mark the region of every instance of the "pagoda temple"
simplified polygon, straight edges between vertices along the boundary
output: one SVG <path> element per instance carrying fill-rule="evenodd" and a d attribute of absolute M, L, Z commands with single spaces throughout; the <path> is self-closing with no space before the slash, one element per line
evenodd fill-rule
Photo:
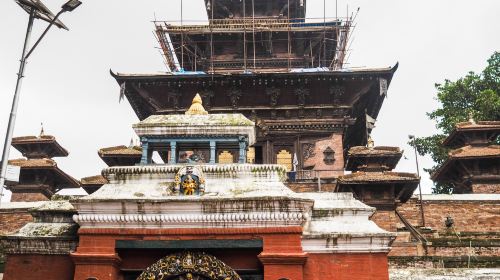
<path fill-rule="evenodd" d="M 353 172 L 349 174 L 338 176 L 336 192 L 352 192 L 357 199 L 371 206 L 376 207 L 377 211 L 372 218 L 377 224 L 387 230 L 395 232 L 398 219 L 395 211 L 397 207 L 410 199 L 418 185 L 420 178 L 415 173 L 397 172 L 393 171 L 400 159 L 403 153 L 398 147 L 374 146 L 370 138 L 369 146 L 357 146 L 349 149 L 345 170 Z"/>
<path fill-rule="evenodd" d="M 320 22 L 306 18 L 306 0 L 274 1 L 255 0 L 251 1 L 207 1 L 206 6 L 208 23 L 155 21 L 156 33 L 169 69 L 166 73 L 152 74 L 139 74 L 111 73 L 120 86 L 120 95 L 127 98 L 139 119 L 144 120 L 153 115 L 179 114 L 190 106 L 192 96 L 199 93 L 206 110 L 212 114 L 221 113 L 240 113 L 256 123 L 256 142 L 247 152 L 247 162 L 285 165 L 287 170 L 310 171 L 322 178 L 332 178 L 343 174 L 344 156 L 351 146 L 366 145 L 367 135 L 372 127 L 367 127 L 367 119 L 377 118 L 397 65 L 393 67 L 368 69 L 364 68 L 346 69 L 344 64 L 347 42 L 353 18 L 323 18 Z M 240 158 L 232 151 L 222 150 L 216 156 L 226 162 L 237 162 Z"/>
<path fill-rule="evenodd" d="M 68 156 L 68 152 L 57 142 L 54 136 L 44 135 L 42 129 L 42 133 L 38 136 L 33 136 L 15 137 L 12 141 L 12 146 L 18 150 L 25 158 L 9 160 L 8 164 L 20 167 L 20 171 L 19 182 L 16 183 L 12 182 L 7 184 L 8 189 L 12 192 L 11 202 L 30 201 L 38 201 L 49 200 L 57 191 L 67 188 L 80 188 L 80 182 L 67 174 L 58 167 L 52 157 L 64 157 Z"/>
<path fill-rule="evenodd" d="M 452 150 L 448 154 L 448 158 L 436 172 L 431 176 L 432 180 L 441 183 L 453 184 L 453 193 L 500 193 L 500 145 L 498 145 L 500 130 L 500 121 L 477 121 L 471 120 L 468 122 L 458 123 L 455 128 L 443 142 L 443 146 Z"/>
<path fill-rule="evenodd" d="M 285 186 L 286 169 L 283 165 L 245 163 L 245 152 L 255 141 L 255 123 L 238 113 L 218 114 L 207 113 L 199 96 L 195 96 L 192 104 L 185 114 L 152 116 L 132 126 L 142 141 L 142 156 L 139 164 L 130 166 L 113 166 L 103 169 L 102 176 L 107 180 L 101 187 L 88 196 L 72 198 L 68 201 L 50 201 L 33 210 L 35 219 L 16 232 L 5 236 L 0 239 L 7 255 L 4 280 L 21 279 L 38 279 L 39 275 L 44 275 L 45 279 L 168 279 L 251 280 L 292 279 L 296 280 L 369 278 L 374 279 L 388 279 L 387 255 L 395 235 L 380 228 L 369 218 L 376 209 L 357 201 L 351 193 L 295 193 Z M 238 163 L 217 163 L 216 156 L 219 149 L 239 149 Z M 152 152 L 166 149 L 170 163 L 157 165 L 150 160 Z M 38 267 L 36 276 L 29 266 L 20 265 L 28 260 Z M 210 149 L 206 156 L 201 151 L 205 149 Z"/>
<path fill-rule="evenodd" d="M 102 148 L 98 150 L 98 154 L 101 159 L 109 166 L 129 166 L 137 164 L 141 161 L 142 153 L 142 148 L 131 143 L 128 147 L 124 145 Z M 108 182 L 104 176 L 99 175 L 92 176 L 81 178 L 80 182 L 83 189 L 89 194 L 91 194 L 100 188 L 100 187 Z"/>

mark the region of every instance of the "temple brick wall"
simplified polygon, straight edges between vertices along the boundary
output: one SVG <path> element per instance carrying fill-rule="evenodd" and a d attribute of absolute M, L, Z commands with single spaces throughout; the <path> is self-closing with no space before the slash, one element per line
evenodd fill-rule
<path fill-rule="evenodd" d="M 306 169 L 320 170 L 320 177 L 331 177 L 341 175 L 344 173 L 343 168 L 344 166 L 342 134 L 333 134 L 328 138 L 315 140 L 314 145 L 312 149 L 312 153 L 307 153 L 304 149 L 304 144 L 302 148 L 303 160 L 303 168 Z M 329 146 L 334 152 L 334 160 L 332 161 L 325 160 L 325 156 L 324 152 Z"/>
<path fill-rule="evenodd" d="M 500 184 L 473 184 L 472 187 L 472 192 L 474 193 L 493 194 L 500 194 Z"/>
<path fill-rule="evenodd" d="M 389 278 L 388 271 L 387 255 L 384 253 L 377 253 L 367 254 L 363 253 L 355 254 L 314 254 L 310 253 L 304 268 L 304 279 L 311 280 L 321 280 L 326 279 L 333 280 L 344 279 L 348 280 L 353 279 L 360 280 L 383 279 L 385 280 Z M 280 279 L 278 278 L 270 278 L 273 279 Z"/>
<path fill-rule="evenodd" d="M 12 256 L 8 256 L 8 260 L 5 266 L 5 268 L 3 280 L 37 280 L 41 279 L 48 280 L 73 280 L 74 266 L 70 257 L 63 255 L 14 255 Z M 98 278 L 101 279 L 109 279 L 107 278 Z"/>
<path fill-rule="evenodd" d="M 43 201 L 47 201 L 51 200 L 41 193 L 12 193 L 11 200 L 11 202 L 26 202 Z"/>
<path fill-rule="evenodd" d="M 498 200 L 488 200 L 487 194 L 479 197 L 475 195 L 464 194 L 462 195 L 454 195 L 455 199 L 451 200 L 442 195 L 436 195 L 428 199 L 424 196 L 423 204 L 426 228 L 418 230 L 429 242 L 426 246 L 412 237 L 408 231 L 398 232 L 398 236 L 389 254 L 390 268 L 420 267 L 435 268 L 470 267 L 498 267 L 500 263 L 500 220 L 499 216 L 500 210 L 500 204 Z M 415 196 L 406 203 L 398 207 L 397 211 L 418 229 L 421 223 L 421 215 L 419 201 Z M 454 227 L 449 228 L 445 226 L 445 220 L 448 215 L 454 220 Z M 403 224 L 398 219 L 396 227 L 402 231 Z M 439 196 L 445 198 L 440 200 Z M 377 219 L 373 220 L 378 223 Z"/>
<path fill-rule="evenodd" d="M 454 220 L 454 227 L 456 232 L 500 232 L 500 201 L 496 200 L 476 200 L 472 197 L 468 200 L 440 200 L 436 199 L 428 200 L 424 198 L 423 203 L 425 223 L 426 227 L 430 227 L 440 233 L 445 233 L 450 231 L 446 227 L 444 221 L 448 215 Z M 412 225 L 417 226 L 422 225 L 419 202 L 417 198 L 413 197 L 406 203 L 397 208 L 398 212 L 409 221 Z M 398 228 L 404 227 L 402 223 L 398 221 Z"/>
<path fill-rule="evenodd" d="M 33 221 L 33 217 L 31 215 L 28 211 L 28 209 L 20 209 L 22 210 L 14 209 L 0 209 L 0 235 L 15 232 L 29 222 Z"/>
<path fill-rule="evenodd" d="M 318 192 L 320 187 L 322 192 L 331 192 L 335 189 L 336 185 L 335 183 L 323 183 L 319 186 L 317 182 L 295 182 L 293 183 L 288 183 L 286 184 L 289 188 L 295 192 L 301 193 L 302 192 Z"/>
<path fill-rule="evenodd" d="M 388 211 L 381 210 L 377 210 L 371 217 L 371 220 L 375 222 L 378 226 L 385 230 L 393 232 L 397 232 L 397 224 L 399 220 L 399 219 L 396 215 L 395 211 L 388 210 Z"/>

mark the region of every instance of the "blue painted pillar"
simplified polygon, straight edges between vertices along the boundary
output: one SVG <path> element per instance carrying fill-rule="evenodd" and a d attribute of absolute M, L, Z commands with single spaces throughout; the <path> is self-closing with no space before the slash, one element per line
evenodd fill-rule
<path fill-rule="evenodd" d="M 246 161 L 246 149 L 247 147 L 245 139 L 240 137 L 239 140 L 239 163 L 245 163 Z"/>
<path fill-rule="evenodd" d="M 176 162 L 176 141 L 171 141 L 170 144 L 170 157 L 169 164 L 175 164 Z"/>
<path fill-rule="evenodd" d="M 148 164 L 148 156 L 149 152 L 148 151 L 149 145 L 147 141 L 147 140 L 143 139 L 145 140 L 140 141 L 142 142 L 142 152 L 141 161 L 140 163 L 144 165 L 147 164 Z"/>
<path fill-rule="evenodd" d="M 211 164 L 215 164 L 216 160 L 216 142 L 214 141 L 210 141 L 210 159 L 209 163 Z"/>

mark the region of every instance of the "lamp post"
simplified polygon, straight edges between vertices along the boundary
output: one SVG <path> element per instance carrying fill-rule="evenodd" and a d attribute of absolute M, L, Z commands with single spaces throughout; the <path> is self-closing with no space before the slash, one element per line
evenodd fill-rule
<path fill-rule="evenodd" d="M 422 194 L 420 180 L 419 181 L 418 185 L 419 191 L 420 203 L 420 207 L 422 223 L 422 227 L 425 227 L 425 221 L 423 205 L 422 198 Z M 419 170 L 418 155 L 416 146 L 414 144 L 415 163 L 416 161 L 417 174 L 419 177 L 420 178 Z M 410 140 L 414 140 L 415 138 L 415 136 L 414 135 L 410 135 L 408 136 Z"/>
<path fill-rule="evenodd" d="M 23 47 L 19 70 L 17 76 L 17 81 L 10 114 L 7 131 L 4 144 L 1 164 L 0 183 L 0 206 L 3 193 L 7 166 L 15 123 L 20 92 L 27 60 L 52 26 L 55 25 L 60 28 L 68 30 L 68 28 L 60 21 L 58 19 L 61 14 L 65 12 L 70 12 L 77 8 L 82 3 L 77 0 L 70 0 L 64 4 L 59 12 L 55 15 L 39 0 L 15 0 L 15 2 L 29 14 L 28 24 Z M 40 19 L 50 23 L 30 49 L 28 49 L 34 19 Z"/>

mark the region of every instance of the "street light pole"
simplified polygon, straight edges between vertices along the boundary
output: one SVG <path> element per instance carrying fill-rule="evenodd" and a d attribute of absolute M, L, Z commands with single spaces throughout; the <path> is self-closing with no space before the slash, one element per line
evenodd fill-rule
<path fill-rule="evenodd" d="M 39 2 L 35 4 L 31 3 L 28 1 L 17 1 L 24 9 L 29 8 L 29 19 L 19 69 L 17 76 L 17 80 L 8 124 L 7 132 L 5 138 L 1 163 L 0 182 L 0 204 L 1 206 L 3 194 L 8 161 L 15 123 L 21 87 L 24 76 L 27 60 L 51 27 L 55 24 L 62 28 L 66 27 L 57 19 L 62 13 L 73 10 L 81 4 L 81 2 L 76 0 L 70 0 L 63 5 L 60 12 L 54 17 L 47 9 L 44 5 Z M 49 24 L 42 34 L 28 52 L 27 52 L 33 25 L 35 18 L 50 19 Z"/>
<path fill-rule="evenodd" d="M 35 12 L 35 7 L 32 7 L 29 18 L 28 23 L 20 64 L 19 70 L 17 76 L 17 81 L 10 114 L 9 119 L 7 131 L 4 144 L 1 164 L 0 185 L 0 206 L 3 195 L 5 180 L 7 166 L 15 123 L 19 98 L 19 94 L 22 84 L 26 63 L 26 55 L 33 25 Z"/>
<path fill-rule="evenodd" d="M 425 227 L 425 219 L 423 206 L 422 195 L 420 179 L 418 185 L 419 190 L 420 206 L 421 215 L 422 223 L 422 227 Z M 418 155 L 416 145 L 413 145 L 414 149 L 415 159 L 416 164 L 417 172 L 418 177 L 420 178 L 419 167 L 418 159 Z M 413 135 L 409 135 L 409 139 L 412 140 L 416 139 L 415 138 L 415 136 Z"/>

